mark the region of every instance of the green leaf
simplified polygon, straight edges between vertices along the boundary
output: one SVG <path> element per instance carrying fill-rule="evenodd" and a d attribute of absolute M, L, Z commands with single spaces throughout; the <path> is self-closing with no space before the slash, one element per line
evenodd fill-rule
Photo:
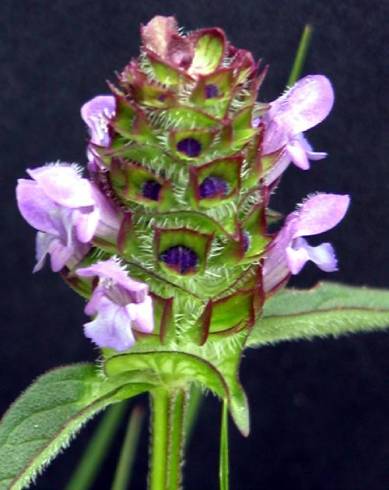
<path fill-rule="evenodd" d="M 336 283 L 324 282 L 318 284 L 315 288 L 308 290 L 285 289 L 276 294 L 265 302 L 262 318 L 257 322 L 248 339 L 247 346 L 255 347 L 287 340 L 308 339 L 315 337 L 339 336 L 350 333 L 373 331 L 389 327 L 389 291 L 385 290 L 346 286 Z"/>
<path fill-rule="evenodd" d="M 222 405 L 221 429 L 220 440 L 220 451 L 219 472 L 220 490 L 229 490 L 229 451 L 228 418 L 228 405 L 225 400 Z"/>
<path fill-rule="evenodd" d="M 115 380 L 116 377 L 127 378 L 150 384 L 154 384 L 156 388 L 162 385 L 171 389 L 186 388 L 193 383 L 200 384 L 204 388 L 211 391 L 220 398 L 228 400 L 232 418 L 243 435 L 249 434 L 249 415 L 247 399 L 238 379 L 238 371 L 242 349 L 247 335 L 245 331 L 230 337 L 216 334 L 202 346 L 191 344 L 185 346 L 185 350 L 177 351 L 177 347 L 161 346 L 163 350 L 159 350 L 153 343 L 153 350 L 148 350 L 149 339 L 143 339 L 129 353 L 117 354 L 112 351 L 104 352 L 107 357 L 104 363 L 104 370 L 109 379 Z"/>
<path fill-rule="evenodd" d="M 181 352 L 169 351 L 151 351 L 153 352 L 134 353 L 132 352 L 116 355 L 106 360 L 104 367 L 107 376 L 111 377 L 132 372 L 142 373 L 153 383 L 158 387 L 160 384 L 167 385 L 185 386 L 192 381 L 196 381 L 206 386 L 223 398 L 226 390 L 225 382 L 221 374 L 211 364 L 197 356 Z"/>
<path fill-rule="evenodd" d="M 4 416 L 0 424 L 0 490 L 20 490 L 26 487 L 38 474 L 70 441 L 88 419 L 110 404 L 135 395 L 148 389 L 148 385 L 140 384 L 128 385 L 129 381 L 122 378 L 111 380 L 104 379 L 97 368 L 90 364 L 78 364 L 71 366 L 58 368 L 38 378 L 11 406 Z"/>

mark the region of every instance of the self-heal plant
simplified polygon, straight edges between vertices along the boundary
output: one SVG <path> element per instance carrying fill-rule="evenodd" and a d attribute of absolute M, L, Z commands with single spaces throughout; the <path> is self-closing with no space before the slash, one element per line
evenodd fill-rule
<path fill-rule="evenodd" d="M 151 398 L 151 447 L 149 485 L 150 490 L 173 490 L 180 487 L 186 406 L 192 386 L 212 392 L 223 401 L 221 460 L 221 486 L 228 488 L 227 410 L 243 435 L 249 434 L 249 405 L 238 375 L 243 349 L 288 339 L 341 334 L 385 327 L 389 321 L 389 293 L 325 283 L 308 292 L 284 289 L 290 275 L 298 274 L 308 260 L 327 273 L 338 269 L 332 244 L 309 245 L 306 237 L 323 233 L 337 225 L 347 213 L 350 197 L 322 192 L 310 195 L 271 234 L 269 230 L 278 215 L 269 209 L 270 198 L 290 162 L 306 171 L 311 162 L 327 155 L 313 150 L 303 133 L 326 119 L 335 99 L 330 81 L 322 75 L 308 75 L 270 104 L 257 102 L 257 96 L 268 67 L 260 68 L 248 51 L 233 46 L 220 28 L 206 28 L 183 34 L 173 17 L 156 17 L 141 29 L 142 46 L 139 57 L 131 60 L 109 87 L 111 94 L 99 95 L 83 105 L 80 112 L 89 133 L 87 173 L 68 163 L 55 163 L 28 170 L 29 178 L 18 181 L 17 200 L 21 215 L 37 230 L 35 271 L 42 268 L 46 257 L 50 256 L 51 268 L 87 300 L 85 312 L 91 319 L 84 324 L 85 335 L 101 349 L 99 363 L 63 367 L 39 378 L 15 403 L 0 424 L 0 470 L 0 489 L 22 489 L 57 454 L 84 422 L 105 407 L 148 391 Z M 28 426 L 21 421 L 28 415 Z"/>

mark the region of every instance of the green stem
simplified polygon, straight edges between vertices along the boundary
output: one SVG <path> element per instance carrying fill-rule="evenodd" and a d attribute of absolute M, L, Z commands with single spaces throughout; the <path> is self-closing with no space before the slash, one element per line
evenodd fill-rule
<path fill-rule="evenodd" d="M 228 402 L 224 399 L 222 407 L 221 427 L 220 440 L 220 451 L 219 472 L 220 490 L 229 490 L 229 454 L 228 415 Z"/>
<path fill-rule="evenodd" d="M 184 425 L 184 414 L 186 402 L 186 393 L 182 389 L 173 393 L 170 402 L 169 425 L 170 425 L 169 452 L 168 460 L 167 487 L 168 490 L 175 490 L 180 488 L 182 480 L 182 474 L 181 470 L 183 453 Z"/>
<path fill-rule="evenodd" d="M 181 472 L 182 468 L 183 444 L 184 436 L 184 417 L 186 402 L 186 391 L 179 389 L 170 391 L 166 389 L 160 388 L 151 393 L 152 408 L 151 419 L 151 451 L 149 481 L 149 490 L 178 490 L 181 484 L 182 478 Z"/>
<path fill-rule="evenodd" d="M 123 402 L 114 405 L 107 410 L 93 436 L 75 472 L 66 486 L 66 490 L 88 490 L 93 484 L 112 443 L 124 414 L 127 407 L 127 403 Z"/>
<path fill-rule="evenodd" d="M 151 454 L 150 465 L 149 486 L 150 490 L 165 490 L 165 482 L 167 461 L 168 439 L 168 409 L 169 405 L 168 396 L 168 392 L 162 389 L 156 389 L 151 394 Z"/>
<path fill-rule="evenodd" d="M 313 27 L 309 24 L 305 25 L 305 26 L 301 36 L 299 44 L 294 60 L 287 84 L 287 87 L 291 87 L 297 80 L 300 76 L 310 44 L 313 30 Z"/>
<path fill-rule="evenodd" d="M 190 390 L 190 394 L 185 420 L 185 424 L 186 444 L 188 444 L 192 434 L 193 430 L 198 418 L 203 398 L 202 389 L 198 386 L 193 383 Z"/>
<path fill-rule="evenodd" d="M 133 465 L 144 418 L 144 409 L 140 406 L 135 406 L 130 415 L 124 442 L 121 450 L 119 462 L 115 474 L 112 490 L 126 490 L 131 477 Z"/>

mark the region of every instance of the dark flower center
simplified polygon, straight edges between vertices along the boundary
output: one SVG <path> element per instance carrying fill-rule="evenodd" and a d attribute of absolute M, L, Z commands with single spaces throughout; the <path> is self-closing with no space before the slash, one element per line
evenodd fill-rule
<path fill-rule="evenodd" d="M 250 246 L 250 238 L 249 234 L 245 231 L 243 231 L 241 240 L 242 240 L 243 251 L 246 253 Z"/>
<path fill-rule="evenodd" d="M 210 198 L 218 196 L 225 196 L 228 192 L 228 186 L 227 182 L 223 179 L 219 177 L 213 176 L 209 176 L 203 180 L 199 187 L 200 198 Z"/>
<path fill-rule="evenodd" d="M 142 191 L 142 196 L 151 200 L 158 201 L 159 199 L 159 195 L 161 188 L 162 187 L 160 183 L 154 180 L 148 180 L 143 184 Z"/>
<path fill-rule="evenodd" d="M 196 253 L 191 249 L 185 246 L 179 245 L 169 248 L 160 254 L 160 259 L 166 264 L 180 273 L 183 274 L 194 269 L 198 262 L 198 258 Z"/>
<path fill-rule="evenodd" d="M 185 154 L 190 157 L 197 157 L 201 152 L 201 145 L 199 141 L 198 141 L 194 138 L 189 137 L 183 139 L 177 143 L 176 147 L 178 151 Z"/>
<path fill-rule="evenodd" d="M 218 97 L 219 95 L 219 89 L 216 85 L 212 84 L 209 84 L 205 85 L 205 96 L 207 99 L 212 98 Z"/>

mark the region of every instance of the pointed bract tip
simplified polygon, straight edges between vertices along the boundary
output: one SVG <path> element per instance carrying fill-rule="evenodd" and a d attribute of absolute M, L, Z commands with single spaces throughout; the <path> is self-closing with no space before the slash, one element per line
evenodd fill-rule
<path fill-rule="evenodd" d="M 172 37 L 179 34 L 177 22 L 174 16 L 161 16 L 159 15 L 154 17 L 145 25 L 141 25 L 141 36 L 144 47 L 154 52 L 163 58 L 167 55 L 168 48 Z"/>

